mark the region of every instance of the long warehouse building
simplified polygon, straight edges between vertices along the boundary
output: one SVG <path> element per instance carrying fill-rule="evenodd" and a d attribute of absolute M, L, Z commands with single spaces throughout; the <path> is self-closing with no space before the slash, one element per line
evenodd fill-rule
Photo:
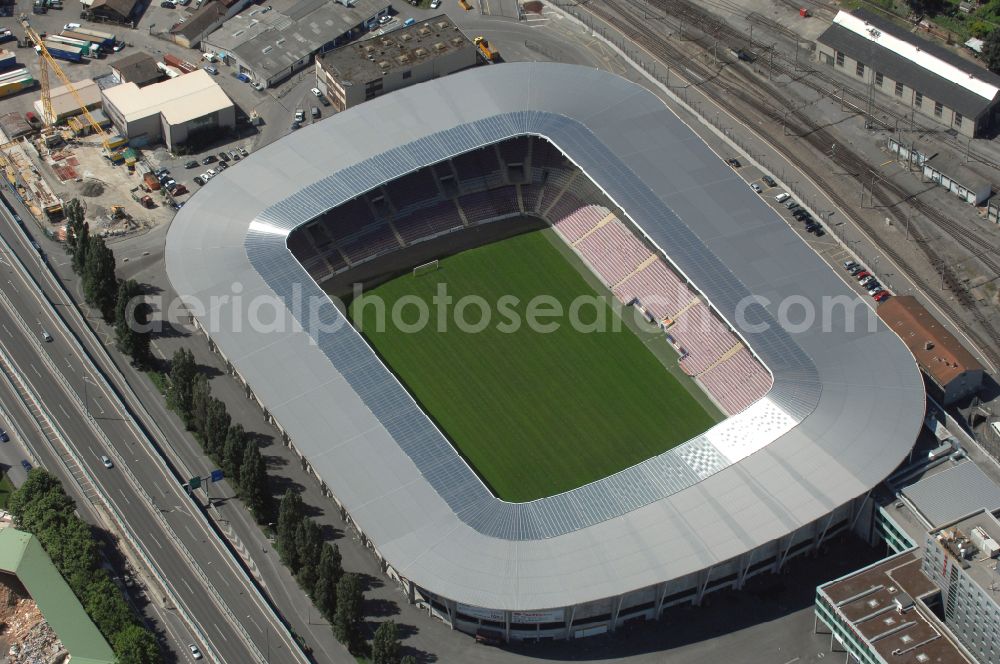
<path fill-rule="evenodd" d="M 628 620 L 657 618 L 668 605 L 701 603 L 707 592 L 741 587 L 754 575 L 774 571 L 862 519 L 867 494 L 907 457 L 923 421 L 924 391 L 918 368 L 906 346 L 736 173 L 652 93 L 620 77 L 597 69 L 553 63 L 512 63 L 469 70 L 390 93 L 291 134 L 217 177 L 178 212 L 166 241 L 167 275 L 200 327 L 333 497 L 409 598 L 460 630 L 496 629 L 507 639 L 574 638 L 612 631 Z M 526 503 L 503 502 L 490 491 L 288 249 L 291 231 L 385 183 L 450 158 L 521 135 L 554 145 L 624 213 L 639 235 L 718 312 L 773 377 L 771 390 L 753 404 L 678 447 L 578 489 Z M 265 328 L 253 325 L 250 302 L 271 302 L 278 318 Z M 329 303 L 311 320 L 309 303 Z M 816 312 L 815 324 L 804 324 L 800 311 Z"/>

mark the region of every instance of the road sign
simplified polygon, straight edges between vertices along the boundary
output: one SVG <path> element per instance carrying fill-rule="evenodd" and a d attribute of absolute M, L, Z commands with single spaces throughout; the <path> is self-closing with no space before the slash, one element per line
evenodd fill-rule
<path fill-rule="evenodd" d="M 224 476 L 222 469 L 216 469 L 211 471 L 210 478 L 212 482 L 217 482 L 222 480 Z"/>
<path fill-rule="evenodd" d="M 189 491 L 193 491 L 201 487 L 202 477 L 196 476 L 189 479 L 188 484 Z"/>

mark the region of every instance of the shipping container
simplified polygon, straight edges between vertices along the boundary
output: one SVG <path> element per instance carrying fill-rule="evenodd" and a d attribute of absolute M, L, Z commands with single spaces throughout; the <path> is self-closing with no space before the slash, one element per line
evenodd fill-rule
<path fill-rule="evenodd" d="M 6 72 L 0 73 L 0 82 L 6 82 L 22 78 L 24 75 L 29 73 L 25 67 L 22 66 L 17 69 Z"/>
<path fill-rule="evenodd" d="M 0 32 L 0 43 L 5 43 L 11 41 L 16 41 L 16 37 L 11 30 L 7 29 L 2 29 Z"/>
<path fill-rule="evenodd" d="M 67 44 L 56 42 L 46 39 L 44 42 L 45 47 L 53 58 L 55 58 L 78 63 L 82 61 L 84 56 L 83 49 Z M 40 52 L 40 47 L 35 48 Z"/>
<path fill-rule="evenodd" d="M 33 87 L 35 82 L 33 77 L 29 74 L 25 74 L 19 79 L 0 83 L 0 97 L 2 97 L 10 95 L 25 89 Z"/>
<path fill-rule="evenodd" d="M 7 72 L 22 66 L 17 63 L 17 62 L 15 53 L 8 51 L 0 51 L 0 72 Z"/>
<path fill-rule="evenodd" d="M 113 48 L 117 41 L 115 35 L 108 33 L 81 26 L 72 30 L 79 34 L 88 36 L 92 42 L 93 41 L 106 48 Z"/>
<path fill-rule="evenodd" d="M 164 63 L 178 70 L 183 73 L 189 73 L 195 71 L 198 67 L 195 65 L 170 54 L 165 54 L 163 58 Z"/>
<path fill-rule="evenodd" d="M 85 40 L 68 37 L 64 35 L 49 35 L 47 38 L 48 41 L 79 47 L 84 55 L 88 57 L 95 58 L 99 57 L 100 47 L 95 43 Z"/>

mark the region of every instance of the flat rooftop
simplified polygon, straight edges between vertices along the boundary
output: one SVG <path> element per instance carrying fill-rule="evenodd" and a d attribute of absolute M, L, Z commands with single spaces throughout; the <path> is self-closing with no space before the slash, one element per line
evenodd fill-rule
<path fill-rule="evenodd" d="M 333 1 L 317 0 L 300 0 L 287 11 L 271 10 L 255 5 L 248 11 L 237 15 L 203 40 L 214 49 L 235 54 L 249 66 L 260 78 L 269 79 L 284 70 L 289 69 L 302 59 L 309 57 L 325 45 L 370 19 L 390 5 L 384 0 L 359 0 L 351 9 Z"/>
<path fill-rule="evenodd" d="M 230 107 L 233 103 L 210 74 L 200 69 L 172 79 L 140 88 L 133 82 L 124 83 L 104 91 L 107 100 L 130 122 L 158 113 L 172 126 Z"/>
<path fill-rule="evenodd" d="M 840 613 L 888 664 L 965 663 L 972 664 L 955 643 L 949 638 L 937 619 L 919 599 L 933 595 L 940 590 L 920 571 L 921 560 L 914 551 L 908 551 L 834 581 L 820 588 Z"/>
<path fill-rule="evenodd" d="M 400 29 L 356 43 L 341 47 L 320 56 L 323 66 L 335 74 L 343 82 L 362 83 L 382 77 L 387 73 L 399 69 L 408 69 L 418 62 L 465 50 L 475 50 L 475 46 L 446 15 L 442 14 Z"/>
<path fill-rule="evenodd" d="M 957 559 L 957 549 L 962 537 L 973 538 L 972 530 L 979 528 L 996 542 L 1000 544 L 1000 522 L 993 513 L 984 510 L 971 516 L 966 517 L 932 533 L 944 547 L 947 552 Z M 983 588 L 996 603 L 1000 604 L 1000 570 L 997 566 L 1000 562 L 997 558 L 992 558 L 977 547 L 973 546 L 973 555 L 962 562 L 964 570 L 971 580 Z"/>

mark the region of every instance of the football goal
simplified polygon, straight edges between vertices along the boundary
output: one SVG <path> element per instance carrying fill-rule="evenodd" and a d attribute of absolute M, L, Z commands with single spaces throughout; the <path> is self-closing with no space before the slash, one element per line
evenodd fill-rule
<path fill-rule="evenodd" d="M 435 271 L 439 268 L 439 260 L 435 258 L 435 260 L 419 265 L 413 268 L 413 276 L 416 277 Z"/>

